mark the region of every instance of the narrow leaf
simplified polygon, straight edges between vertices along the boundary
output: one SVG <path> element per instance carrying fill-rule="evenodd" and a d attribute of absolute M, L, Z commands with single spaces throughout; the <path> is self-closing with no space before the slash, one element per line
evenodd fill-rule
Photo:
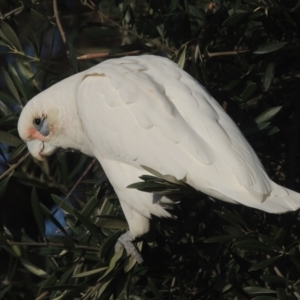
<path fill-rule="evenodd" d="M 18 90 L 22 95 L 23 97 L 26 101 L 27 102 L 28 98 L 27 100 L 26 90 L 24 85 L 17 71 L 13 66 L 14 65 L 10 64 L 8 65 L 10 76 L 11 74 L 12 79 Z"/>
<path fill-rule="evenodd" d="M 22 140 L 14 135 L 8 132 L 0 130 L 0 142 L 15 147 L 19 146 L 22 142 Z"/>
<path fill-rule="evenodd" d="M 260 46 L 256 51 L 253 52 L 256 54 L 264 54 L 276 51 L 283 47 L 288 43 L 286 42 L 280 42 L 276 41 L 274 42 L 269 42 L 265 44 Z"/>
<path fill-rule="evenodd" d="M 6 84 L 9 90 L 13 96 L 15 98 L 11 98 L 3 92 L 0 93 L 0 99 L 7 102 L 12 102 L 22 106 L 22 102 L 21 101 L 16 87 L 13 81 L 7 71 L 3 68 L 2 71 L 4 78 Z"/>
<path fill-rule="evenodd" d="M 23 52 L 21 44 L 17 36 L 13 30 L 5 21 L 1 20 L 0 21 L 0 29 L 4 35 L 10 42 L 18 51 Z"/>
<path fill-rule="evenodd" d="M 184 69 L 186 58 L 186 46 L 185 46 L 181 53 L 177 64 L 178 64 L 178 66 L 182 69 Z"/>
<path fill-rule="evenodd" d="M 96 240 L 100 241 L 102 240 L 100 235 L 99 234 L 97 229 L 94 224 L 91 223 L 89 219 L 84 217 L 80 212 L 75 209 L 73 209 L 73 213 L 76 217 L 80 223 L 81 223 L 87 228 L 91 235 L 93 235 Z"/>
<path fill-rule="evenodd" d="M 45 222 L 40 204 L 35 188 L 32 189 L 31 198 L 31 202 L 35 219 L 39 230 L 41 235 L 44 237 L 45 235 Z"/>
<path fill-rule="evenodd" d="M 245 286 L 244 291 L 247 293 L 251 295 L 258 294 L 263 294 L 276 293 L 276 291 L 265 288 L 254 286 L 249 286 L 251 287 L 246 287 Z"/>
<path fill-rule="evenodd" d="M 252 271 L 266 268 L 269 265 L 277 260 L 282 256 L 280 255 L 278 256 L 276 256 L 262 261 L 253 265 L 249 268 L 249 271 Z"/>
<path fill-rule="evenodd" d="M 272 108 L 271 108 L 265 111 L 257 117 L 256 117 L 254 121 L 258 124 L 260 124 L 264 122 L 266 122 L 270 120 L 281 110 L 282 106 L 277 106 Z"/>
<path fill-rule="evenodd" d="M 34 265 L 30 262 L 22 258 L 20 258 L 20 261 L 25 268 L 32 273 L 40 277 L 46 278 L 50 276 L 45 272 L 45 271 Z"/>
<path fill-rule="evenodd" d="M 75 278 L 85 277 L 93 275 L 99 273 L 108 269 L 108 267 L 101 267 L 103 268 L 99 268 L 88 271 L 73 275 L 72 277 Z"/>
<path fill-rule="evenodd" d="M 269 63 L 265 72 L 263 79 L 263 84 L 264 90 L 268 90 L 272 81 L 274 77 L 275 63 Z"/>

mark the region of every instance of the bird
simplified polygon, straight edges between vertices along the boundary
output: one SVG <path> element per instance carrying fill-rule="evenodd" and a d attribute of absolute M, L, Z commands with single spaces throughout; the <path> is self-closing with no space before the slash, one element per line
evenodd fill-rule
<path fill-rule="evenodd" d="M 210 197 L 232 203 L 244 205 L 270 213 L 281 213 L 297 210 L 300 206 L 300 194 L 277 184 L 270 179 L 258 157 L 238 127 L 225 111 L 200 83 L 168 58 L 152 55 L 143 55 L 110 59 L 60 81 L 31 99 L 22 110 L 18 122 L 18 132 L 32 156 L 39 160 L 43 160 L 58 149 L 75 149 L 98 160 L 116 193 L 130 229 L 120 236 L 115 247 L 116 251 L 123 246 L 140 264 L 144 260 L 134 243 L 136 239 L 146 234 L 149 230 L 151 217 L 171 217 L 171 213 L 164 208 L 162 197 L 154 193 L 148 193 L 127 187 L 133 183 L 139 182 L 142 175 L 152 175 L 146 170 L 154 170 L 164 175 L 170 175 Z"/>

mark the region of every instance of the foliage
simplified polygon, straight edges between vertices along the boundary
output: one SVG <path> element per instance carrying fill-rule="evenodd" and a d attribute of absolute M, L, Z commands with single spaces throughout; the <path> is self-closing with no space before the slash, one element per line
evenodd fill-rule
<path fill-rule="evenodd" d="M 28 156 L 26 147 L 18 137 L 16 127 L 20 110 L 33 96 L 61 79 L 111 57 L 146 53 L 167 56 L 175 61 L 203 84 L 237 123 L 259 155 L 272 179 L 279 183 L 299 191 L 299 158 L 300 104 L 298 100 L 300 71 L 300 0 L 238 0 L 209 2 L 200 0 L 70 1 L 0 0 L 0 59 L 3 66 L 0 81 L 0 139 L 1 143 L 0 222 L 0 299 L 232 299 L 279 300 L 300 299 L 299 214 L 273 215 L 245 207 L 233 205 L 211 199 L 172 179 L 158 174 L 142 177 L 143 182 L 130 187 L 164 194 L 180 202 L 172 212 L 178 219 L 154 219 L 152 231 L 146 240 L 138 244 L 146 262 L 140 266 L 122 250 L 114 254 L 114 244 L 127 225 L 116 197 L 100 166 L 93 160 L 79 153 L 60 152 L 46 162 L 37 162 Z M 63 209 L 66 224 L 55 217 Z M 49 235 L 46 230 L 51 222 L 57 229 Z"/>

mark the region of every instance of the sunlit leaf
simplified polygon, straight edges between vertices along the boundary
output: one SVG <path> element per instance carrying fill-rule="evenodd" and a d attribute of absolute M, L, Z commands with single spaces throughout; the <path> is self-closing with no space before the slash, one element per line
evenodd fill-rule
<path fill-rule="evenodd" d="M 49 277 L 49 276 L 45 271 L 38 267 L 34 265 L 30 262 L 22 258 L 20 258 L 20 261 L 26 269 L 37 276 L 45 278 Z"/>
<path fill-rule="evenodd" d="M 270 120 L 281 110 L 282 106 L 276 106 L 278 107 L 273 107 L 267 110 L 254 119 L 254 121 L 258 124 L 262 124 L 260 123 L 266 122 Z"/>

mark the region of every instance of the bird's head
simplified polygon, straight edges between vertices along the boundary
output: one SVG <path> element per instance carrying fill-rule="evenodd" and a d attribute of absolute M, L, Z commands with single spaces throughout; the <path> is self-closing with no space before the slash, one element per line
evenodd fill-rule
<path fill-rule="evenodd" d="M 37 97 L 29 101 L 22 111 L 18 123 L 18 131 L 20 136 L 27 144 L 27 146 L 32 156 L 39 160 L 44 160 L 46 156 L 48 156 L 55 152 L 58 146 L 56 142 L 55 142 L 57 134 L 59 130 L 59 112 L 60 112 L 58 107 L 49 107 L 47 101 L 41 101 L 44 99 L 37 99 Z"/>

